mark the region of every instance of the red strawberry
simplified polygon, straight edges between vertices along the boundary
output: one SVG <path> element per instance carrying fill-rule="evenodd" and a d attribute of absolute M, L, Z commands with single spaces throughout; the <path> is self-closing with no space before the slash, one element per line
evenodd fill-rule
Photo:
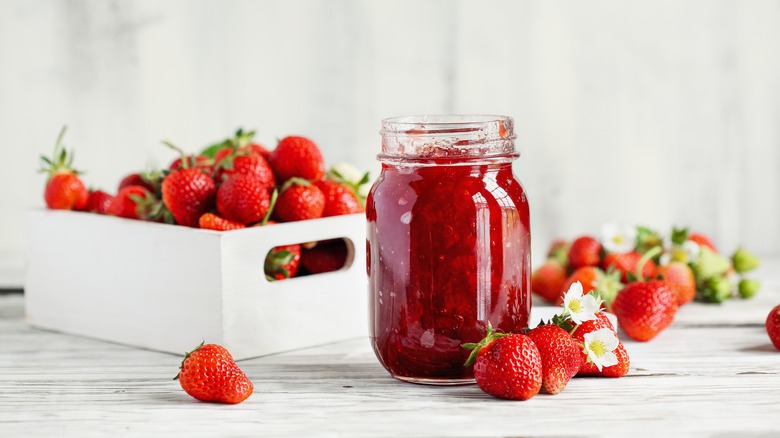
<path fill-rule="evenodd" d="M 588 236 L 584 236 L 575 240 L 569 249 L 568 258 L 569 256 L 569 262 L 572 268 L 575 269 L 586 266 L 598 266 L 600 262 L 602 247 L 599 241 L 592 237 Z"/>
<path fill-rule="evenodd" d="M 180 170 L 184 168 L 197 168 L 209 175 L 213 173 L 214 169 L 214 161 L 209 157 L 201 155 L 196 156 L 190 155 L 185 155 L 185 158 L 179 157 L 170 164 L 169 170 L 173 171 Z M 186 163 L 183 159 L 186 158 Z"/>
<path fill-rule="evenodd" d="M 267 214 L 271 206 L 271 196 L 268 190 L 268 186 L 256 177 L 247 175 L 238 174 L 224 181 L 217 192 L 217 209 L 224 218 L 247 225 L 261 221 Z"/>
<path fill-rule="evenodd" d="M 338 239 L 328 242 L 321 242 L 312 248 L 308 249 L 304 248 L 301 254 L 301 264 L 310 274 L 316 274 L 335 271 L 340 269 L 345 266 L 348 253 L 347 246 L 343 239 Z"/>
<path fill-rule="evenodd" d="M 624 282 L 628 282 L 628 272 L 635 273 L 638 264 L 642 258 L 641 254 L 637 252 L 629 252 L 627 253 L 610 253 L 605 256 L 602 265 L 605 270 L 612 268 L 620 272 L 621 272 L 621 280 Z M 651 258 L 642 268 L 642 277 L 649 278 L 655 277 L 656 273 L 656 264 Z"/>
<path fill-rule="evenodd" d="M 656 280 L 648 282 L 637 281 L 629 284 L 619 292 L 612 306 L 612 310 L 618 318 L 619 325 L 628 336 L 637 341 L 647 341 L 653 338 L 673 322 L 678 307 L 677 299 L 668 282 Z"/>
<path fill-rule="evenodd" d="M 780 350 L 780 305 L 776 305 L 772 310 L 767 317 L 765 324 L 766 329 L 769 337 L 776 349 Z"/>
<path fill-rule="evenodd" d="M 117 191 L 120 191 L 125 188 L 131 186 L 140 186 L 146 189 L 151 193 L 155 193 L 155 187 L 140 174 L 134 173 L 123 178 L 118 187 Z"/>
<path fill-rule="evenodd" d="M 587 360 L 587 356 L 583 350 L 579 350 L 582 364 L 577 375 L 584 376 L 621 377 L 629 372 L 630 360 L 627 352 L 622 342 L 619 342 L 617 347 L 614 352 L 618 359 L 618 363 L 612 366 L 604 367 L 599 371 L 596 365 Z M 598 312 L 596 320 L 585 321 L 579 325 L 572 335 L 575 340 L 579 342 L 584 342 L 584 335 L 603 328 L 607 328 L 616 333 L 614 327 L 604 312 Z"/>
<path fill-rule="evenodd" d="M 185 392 L 191 396 L 201 401 L 234 404 L 240 403 L 249 397 L 253 391 L 253 384 L 236 364 L 229 352 L 224 347 L 214 344 L 202 344 L 194 350 L 186 354 L 180 368 L 180 373 L 176 376 Z"/>
<path fill-rule="evenodd" d="M 109 214 L 109 210 L 112 203 L 114 197 L 107 193 L 103 191 L 99 190 L 94 191 L 90 192 L 87 204 L 84 210 L 90 212 L 101 214 Z"/>
<path fill-rule="evenodd" d="M 512 334 L 494 333 L 489 325 L 487 336 L 477 344 L 465 344 L 464 347 L 473 350 L 465 366 L 473 365 L 474 378 L 479 387 L 485 392 L 495 397 L 514 400 L 526 400 L 536 395 L 540 391 L 543 381 L 542 360 L 540 352 L 531 338 L 522 334 Z"/>
<path fill-rule="evenodd" d="M 328 180 L 320 180 L 313 183 L 321 190 L 325 197 L 325 206 L 321 217 L 326 217 L 351 214 L 363 212 L 364 210 L 358 198 L 352 190 L 340 183 Z"/>
<path fill-rule="evenodd" d="M 227 231 L 246 228 L 244 224 L 226 219 L 212 213 L 204 213 L 199 219 L 199 227 L 203 229 L 208 229 L 218 231 Z"/>
<path fill-rule="evenodd" d="M 216 195 L 216 186 L 212 178 L 198 169 L 188 168 L 170 173 L 163 181 L 161 189 L 163 202 L 178 224 L 191 227 L 198 227 L 200 217 L 214 207 Z"/>
<path fill-rule="evenodd" d="M 583 287 L 583 295 L 595 290 L 600 293 L 608 309 L 618 292 L 622 287 L 618 273 L 606 273 L 597 267 L 587 266 L 575 270 L 565 281 L 559 291 L 558 296 L 555 302 L 557 306 L 562 304 L 564 295 L 574 283 L 579 281 Z"/>
<path fill-rule="evenodd" d="M 532 291 L 550 302 L 554 302 L 560 297 L 562 287 L 566 279 L 566 270 L 559 262 L 553 259 L 549 259 L 543 265 L 533 272 L 531 280 Z"/>
<path fill-rule="evenodd" d="M 215 172 L 215 180 L 220 183 L 224 182 L 229 177 L 240 174 L 252 176 L 256 177 L 261 183 L 267 187 L 271 187 L 275 186 L 276 182 L 273 171 L 268 163 L 261 155 L 239 151 L 234 151 L 227 148 L 220 151 L 221 152 L 226 150 L 229 152 L 218 160 Z"/>
<path fill-rule="evenodd" d="M 700 245 L 708 248 L 716 253 L 718 252 L 715 246 L 709 237 L 703 234 L 699 233 L 689 233 L 688 239 Z"/>
<path fill-rule="evenodd" d="M 298 136 L 289 136 L 282 139 L 270 156 L 270 163 L 279 181 L 285 181 L 294 177 L 298 177 L 310 180 L 320 180 L 325 174 L 325 167 L 323 157 L 318 147 L 314 142 L 307 138 Z"/>
<path fill-rule="evenodd" d="M 577 343 L 570 334 L 555 324 L 545 324 L 537 327 L 527 333 L 538 349 L 541 356 L 543 381 L 543 389 L 550 394 L 558 394 L 565 388 L 570 379 L 577 374 L 582 363 L 581 349 Z"/>
<path fill-rule="evenodd" d="M 153 205 L 156 201 L 151 193 L 143 187 L 139 186 L 128 186 L 119 191 L 112 201 L 108 209 L 108 214 L 124 218 L 144 220 L 149 219 Z"/>
<path fill-rule="evenodd" d="M 266 276 L 269 280 L 281 280 L 287 278 L 291 278 L 295 276 L 298 270 L 301 259 L 301 245 L 297 244 L 291 245 L 279 246 L 272 249 L 269 253 L 266 258 L 264 267 Z"/>
<path fill-rule="evenodd" d="M 672 262 L 667 265 L 659 266 L 656 273 L 664 280 L 669 283 L 677 299 L 678 306 L 686 304 L 690 302 L 695 298 L 696 290 L 696 281 L 692 270 L 687 264 L 679 262 Z"/>
<path fill-rule="evenodd" d="M 41 171 L 48 174 L 44 197 L 48 208 L 64 210 L 84 210 L 88 203 L 89 193 L 84 184 L 78 176 L 79 172 L 72 168 L 73 154 L 62 147 L 62 140 L 67 128 L 63 127 L 56 141 L 52 158 L 40 156 L 42 166 Z"/>
<path fill-rule="evenodd" d="M 262 145 L 257 143 L 251 143 L 245 147 L 253 154 L 260 155 L 267 161 L 269 160 L 272 152 Z"/>
<path fill-rule="evenodd" d="M 278 198 L 274 212 L 275 216 L 282 222 L 288 222 L 319 218 L 321 217 L 325 207 L 325 197 L 321 190 L 316 186 L 305 180 L 298 178 L 292 178 L 282 187 L 282 191 Z"/>

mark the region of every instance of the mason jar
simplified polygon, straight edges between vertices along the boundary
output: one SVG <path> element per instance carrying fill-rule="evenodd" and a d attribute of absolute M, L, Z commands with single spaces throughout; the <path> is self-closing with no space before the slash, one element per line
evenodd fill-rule
<path fill-rule="evenodd" d="M 522 186 L 513 173 L 512 162 L 519 156 L 514 145 L 513 121 L 510 117 L 485 115 L 453 115 L 449 116 L 414 116 L 385 119 L 382 123 L 382 149 L 378 157 L 383 167 L 367 198 L 367 263 L 369 283 L 370 333 L 373 348 L 381 363 L 393 377 L 407 382 L 430 384 L 464 384 L 473 382 L 473 370 L 463 366 L 469 353 L 462 345 L 477 342 L 485 336 L 488 323 L 501 332 L 520 332 L 527 326 L 530 309 L 530 247 L 529 206 Z"/>

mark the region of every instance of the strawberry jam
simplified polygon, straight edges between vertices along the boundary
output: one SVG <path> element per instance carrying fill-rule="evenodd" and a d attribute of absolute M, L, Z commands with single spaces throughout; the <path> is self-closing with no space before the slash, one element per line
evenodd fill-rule
<path fill-rule="evenodd" d="M 512 162 L 516 157 L 511 118 L 496 116 L 397 117 L 383 121 L 382 171 L 368 196 L 366 210 L 368 223 L 367 244 L 371 341 L 377 357 L 392 376 L 405 381 L 434 384 L 460 384 L 473 382 L 472 369 L 463 367 L 469 353 L 461 344 L 477 342 L 484 337 L 489 321 L 498 331 L 519 332 L 527 326 L 530 304 L 530 244 L 528 204 L 521 184 L 513 175 Z"/>

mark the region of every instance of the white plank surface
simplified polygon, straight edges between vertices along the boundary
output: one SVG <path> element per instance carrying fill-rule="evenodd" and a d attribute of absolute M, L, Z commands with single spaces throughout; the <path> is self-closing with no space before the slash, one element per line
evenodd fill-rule
<path fill-rule="evenodd" d="M 0 294 L 0 436 L 146 436 L 525 436 L 536 435 L 601 436 L 650 435 L 665 432 L 688 436 L 776 436 L 780 431 L 780 353 L 771 346 L 762 324 L 773 304 L 780 303 L 780 260 L 767 262 L 757 275 L 766 285 L 757 299 L 718 306 L 693 304 L 682 309 L 674 325 L 650 343 L 626 342 L 632 361 L 630 375 L 619 379 L 576 378 L 561 395 L 540 395 L 524 403 L 496 400 L 480 392 L 476 386 L 441 388 L 408 384 L 392 380 L 376 361 L 366 339 L 362 339 L 243 361 L 239 364 L 255 383 L 255 394 L 239 406 L 226 406 L 200 403 L 188 397 L 170 377 L 176 375 L 179 357 L 32 329 L 23 324 L 22 296 Z"/>

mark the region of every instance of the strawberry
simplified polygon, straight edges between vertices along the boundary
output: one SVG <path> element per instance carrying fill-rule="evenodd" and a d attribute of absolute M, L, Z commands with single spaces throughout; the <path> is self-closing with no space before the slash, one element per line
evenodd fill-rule
<path fill-rule="evenodd" d="M 668 282 L 676 296 L 678 307 L 690 302 L 695 298 L 696 290 L 696 282 L 693 271 L 687 264 L 679 262 L 672 262 L 667 265 L 660 266 L 657 270 L 657 275 L 661 277 L 664 281 Z"/>
<path fill-rule="evenodd" d="M 541 356 L 542 368 L 542 384 L 545 391 L 550 394 L 558 394 L 565 388 L 570 379 L 577 374 L 582 364 L 581 349 L 575 340 L 571 337 L 569 333 L 553 323 L 539 326 L 528 332 L 527 336 L 531 338 L 538 349 Z"/>
<path fill-rule="evenodd" d="M 565 281 L 560 289 L 555 302 L 557 306 L 563 304 L 563 296 L 569 289 L 571 285 L 579 281 L 583 287 L 583 294 L 587 294 L 592 291 L 597 291 L 606 304 L 608 309 L 618 292 L 622 287 L 618 273 L 614 272 L 606 273 L 597 267 L 587 266 L 575 270 Z"/>
<path fill-rule="evenodd" d="M 621 279 L 624 283 L 629 281 L 628 273 L 636 270 L 637 265 L 642 258 L 641 254 L 637 252 L 629 252 L 627 253 L 610 253 L 605 256 L 602 264 L 603 270 L 608 270 L 611 268 L 621 272 Z M 643 265 L 642 276 L 650 279 L 656 275 L 656 264 L 651 258 Z"/>
<path fill-rule="evenodd" d="M 599 241 L 592 237 L 588 236 L 584 236 L 575 240 L 569 249 L 568 257 L 571 268 L 576 269 L 585 266 L 598 266 L 601 258 L 602 247 Z"/>
<path fill-rule="evenodd" d="M 603 367 L 600 371 L 595 364 L 587 360 L 587 356 L 583 349 L 580 351 L 581 365 L 577 375 L 581 376 L 621 377 L 628 373 L 630 366 L 630 360 L 626 349 L 622 342 L 618 342 L 618 345 L 614 352 L 618 360 L 617 364 L 611 366 Z M 598 312 L 596 320 L 585 321 L 576 328 L 572 335 L 575 340 L 582 343 L 584 342 L 585 334 L 601 329 L 608 329 L 616 334 L 615 329 L 604 312 Z"/>
<path fill-rule="evenodd" d="M 325 196 L 319 188 L 308 181 L 300 178 L 292 178 L 285 183 L 278 198 L 274 212 L 275 216 L 282 222 L 288 222 L 319 218 L 321 217 L 325 207 Z"/>
<path fill-rule="evenodd" d="M 364 211 L 363 207 L 355 193 L 351 189 L 340 183 L 329 180 L 319 180 L 314 182 L 314 185 L 321 190 L 325 198 L 325 206 L 321 217 L 326 217 L 359 213 Z"/>
<path fill-rule="evenodd" d="M 556 259 L 549 259 L 540 267 L 533 272 L 531 279 L 531 283 L 532 291 L 550 302 L 554 302 L 561 296 L 561 289 L 566 279 L 566 270 Z"/>
<path fill-rule="evenodd" d="M 308 249 L 304 248 L 301 254 L 301 264 L 310 274 L 316 274 L 335 271 L 340 269 L 345 266 L 348 253 L 346 242 L 342 239 L 338 239 L 327 242 L 321 242 L 312 248 Z"/>
<path fill-rule="evenodd" d="M 114 197 L 107 193 L 100 190 L 90 191 L 87 204 L 84 210 L 90 212 L 101 214 L 108 214 L 111 205 Z"/>
<path fill-rule="evenodd" d="M 156 193 L 154 185 L 145 179 L 142 174 L 136 173 L 127 175 L 125 178 L 123 178 L 118 187 L 117 191 L 120 191 L 126 187 L 133 186 L 140 186 L 146 189 L 151 193 Z"/>
<path fill-rule="evenodd" d="M 170 164 L 169 170 L 174 171 L 181 170 L 185 168 L 196 168 L 209 175 L 213 173 L 214 169 L 214 161 L 209 157 L 202 155 L 194 156 L 190 155 L 186 155 L 183 157 L 179 157 Z M 187 162 L 184 162 L 185 158 Z"/>
<path fill-rule="evenodd" d="M 261 156 L 267 161 L 269 160 L 272 152 L 262 145 L 257 143 L 251 143 L 246 146 L 250 153 Z"/>
<path fill-rule="evenodd" d="M 62 140 L 67 129 L 65 125 L 61 130 L 56 142 L 52 158 L 41 156 L 41 172 L 48 174 L 44 197 L 46 203 L 49 209 L 72 210 L 84 210 L 88 203 L 89 193 L 84 184 L 78 176 L 79 172 L 72 168 L 73 154 L 62 147 Z"/>
<path fill-rule="evenodd" d="M 236 364 L 229 352 L 222 346 L 214 344 L 201 344 L 194 350 L 186 354 L 180 367 L 180 372 L 174 380 L 178 379 L 181 386 L 187 394 L 201 401 L 234 404 L 240 403 L 249 397 L 253 391 L 253 384 Z"/>
<path fill-rule="evenodd" d="M 531 338 L 522 334 L 513 334 L 493 333 L 492 326 L 489 325 L 486 337 L 477 344 L 465 344 L 464 348 L 473 350 L 464 366 L 473 366 L 474 377 L 481 390 L 495 397 L 514 400 L 526 400 L 536 395 L 540 391 L 543 381 L 543 370 L 541 354 Z"/>
<path fill-rule="evenodd" d="M 213 179 L 197 168 L 188 168 L 175 171 L 164 178 L 161 189 L 163 203 L 170 212 L 178 224 L 191 227 L 198 227 L 200 217 L 214 207 L 216 195 L 216 186 Z"/>
<path fill-rule="evenodd" d="M 204 213 L 199 219 L 199 227 L 203 229 L 208 229 L 218 231 L 227 231 L 246 228 L 244 224 L 226 219 L 215 214 L 211 213 Z"/>
<path fill-rule="evenodd" d="M 287 278 L 291 278 L 295 276 L 299 267 L 301 259 L 301 244 L 294 244 L 292 245 L 279 246 L 272 249 L 266 257 L 264 268 L 266 277 L 269 281 L 276 280 L 281 280 Z"/>
<path fill-rule="evenodd" d="M 780 350 L 780 305 L 776 305 L 771 311 L 767 317 L 765 324 L 766 329 L 769 337 L 776 349 Z"/>
<path fill-rule="evenodd" d="M 325 174 L 325 167 L 322 155 L 318 147 L 314 142 L 307 138 L 298 136 L 289 136 L 282 139 L 270 156 L 270 164 L 279 181 L 285 181 L 295 177 L 311 180 L 320 180 Z"/>
<path fill-rule="evenodd" d="M 709 237 L 703 234 L 699 233 L 691 233 L 688 235 L 688 239 L 700 245 L 708 248 L 715 253 L 719 252 Z"/>
<path fill-rule="evenodd" d="M 131 219 L 145 220 L 150 218 L 153 205 L 156 201 L 151 193 L 145 188 L 141 186 L 129 186 L 120 190 L 118 194 L 113 199 L 108 209 L 108 214 L 115 216 Z"/>
<path fill-rule="evenodd" d="M 628 336 L 637 341 L 649 341 L 672 323 L 678 308 L 676 296 L 668 282 L 657 280 L 648 282 L 636 281 L 629 284 L 620 291 L 613 303 L 612 309 L 618 318 L 619 325 Z"/>
<path fill-rule="evenodd" d="M 275 186 L 276 182 L 273 171 L 265 158 L 258 154 L 251 153 L 247 150 L 234 150 L 228 148 L 220 150 L 217 155 L 218 160 L 215 171 L 215 180 L 220 183 L 224 182 L 229 177 L 240 174 L 252 176 L 256 177 L 260 183 L 267 187 L 271 187 Z M 228 154 L 221 154 L 222 151 L 228 151 Z"/>
<path fill-rule="evenodd" d="M 249 175 L 237 174 L 224 181 L 217 192 L 217 209 L 224 218 L 247 225 L 261 221 L 270 212 L 272 199 L 267 185 L 257 178 Z"/>

